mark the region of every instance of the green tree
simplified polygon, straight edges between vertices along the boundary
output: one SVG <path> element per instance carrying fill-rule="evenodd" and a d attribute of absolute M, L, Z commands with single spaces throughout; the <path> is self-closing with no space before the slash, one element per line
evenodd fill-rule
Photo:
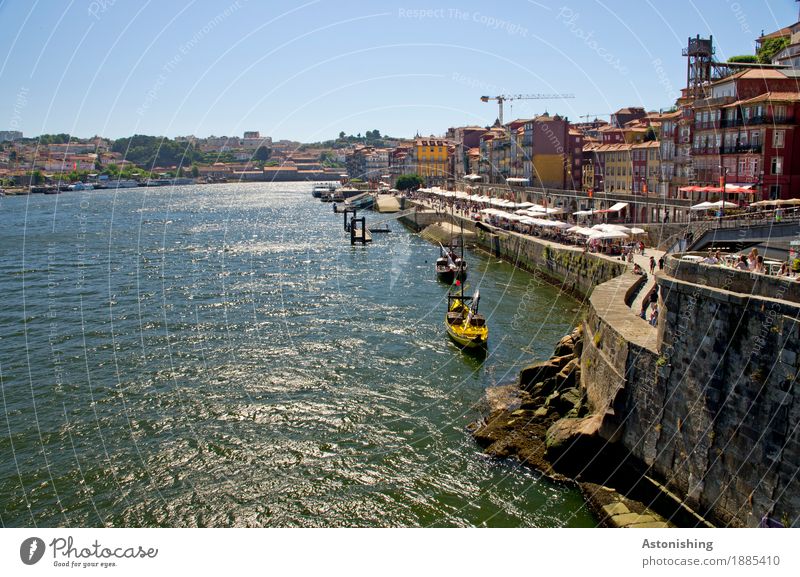
<path fill-rule="evenodd" d="M 345 137 L 346 136 L 344 131 L 341 131 L 339 134 L 339 139 L 344 139 Z"/>
<path fill-rule="evenodd" d="M 788 37 L 782 37 L 780 38 L 772 38 L 765 40 L 757 51 L 758 62 L 766 64 L 771 63 L 773 56 L 788 45 L 790 40 Z"/>
<path fill-rule="evenodd" d="M 755 55 L 738 55 L 728 58 L 727 62 L 732 63 L 758 63 L 758 57 Z"/>
<path fill-rule="evenodd" d="M 44 182 L 44 177 L 41 171 L 39 170 L 35 170 L 31 175 L 31 179 L 34 185 L 38 185 Z"/>
<path fill-rule="evenodd" d="M 264 146 L 259 146 L 256 150 L 253 155 L 253 160 L 265 162 L 268 161 L 271 156 L 271 149 Z"/>
<path fill-rule="evenodd" d="M 416 174 L 404 174 L 399 177 L 396 184 L 396 188 L 402 191 L 415 189 L 421 187 L 424 183 L 423 178 Z"/>
<path fill-rule="evenodd" d="M 198 178 L 199 176 L 199 169 L 197 165 L 195 164 L 193 164 L 191 170 L 191 176 L 194 178 Z"/>

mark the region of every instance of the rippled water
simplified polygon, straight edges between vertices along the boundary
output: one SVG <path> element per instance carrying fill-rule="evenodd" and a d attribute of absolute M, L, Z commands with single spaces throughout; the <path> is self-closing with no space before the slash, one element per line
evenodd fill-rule
<path fill-rule="evenodd" d="M 548 356 L 555 342 L 576 323 L 578 303 L 503 263 L 470 253 L 472 289 L 479 284 L 491 332 L 489 356 L 482 362 L 460 353 L 446 338 L 442 324 L 446 291 L 431 272 L 437 250 L 396 223 L 370 247 L 349 247 L 339 216 L 310 196 L 308 184 L 235 184 L 214 186 L 84 192 L 0 198 L 0 379 L 2 383 L 0 426 L 0 521 L 5 526 L 585 526 L 594 524 L 577 492 L 548 482 L 513 463 L 486 460 L 465 430 L 486 387 L 514 379 L 520 366 L 535 356 Z"/>

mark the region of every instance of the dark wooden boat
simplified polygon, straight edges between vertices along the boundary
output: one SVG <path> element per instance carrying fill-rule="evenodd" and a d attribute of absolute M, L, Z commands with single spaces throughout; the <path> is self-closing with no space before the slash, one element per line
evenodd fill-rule
<path fill-rule="evenodd" d="M 467 263 L 463 258 L 458 256 L 450 249 L 446 249 L 440 244 L 440 256 L 435 263 L 435 270 L 438 280 L 446 284 L 451 285 L 457 280 L 462 282 L 466 280 L 467 276 Z"/>

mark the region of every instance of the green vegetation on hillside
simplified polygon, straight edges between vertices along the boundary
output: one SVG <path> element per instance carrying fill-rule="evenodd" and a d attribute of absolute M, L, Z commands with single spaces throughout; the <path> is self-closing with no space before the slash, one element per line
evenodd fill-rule
<path fill-rule="evenodd" d="M 191 143 L 176 142 L 167 138 L 142 135 L 135 135 L 131 137 L 118 139 L 113 142 L 111 150 L 123 154 L 123 158 L 139 166 L 146 168 L 157 166 L 190 166 L 196 161 L 202 159 L 202 155 L 198 153 Z"/>

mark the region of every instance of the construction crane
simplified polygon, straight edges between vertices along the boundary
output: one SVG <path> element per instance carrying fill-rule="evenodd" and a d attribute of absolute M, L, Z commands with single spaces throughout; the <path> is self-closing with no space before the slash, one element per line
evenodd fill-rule
<path fill-rule="evenodd" d="M 592 118 L 598 119 L 601 117 L 609 116 L 613 116 L 613 114 L 611 113 L 598 113 L 596 114 L 587 114 L 579 116 L 579 118 L 583 119 L 587 119 Z"/>
<path fill-rule="evenodd" d="M 485 102 L 489 102 L 489 100 L 497 100 L 499 107 L 499 116 L 498 118 L 501 125 L 504 124 L 503 113 L 503 103 L 506 101 L 517 100 L 540 99 L 561 99 L 574 98 L 574 94 L 529 94 L 527 95 L 501 95 L 493 97 L 487 96 L 481 96 L 481 101 Z"/>

